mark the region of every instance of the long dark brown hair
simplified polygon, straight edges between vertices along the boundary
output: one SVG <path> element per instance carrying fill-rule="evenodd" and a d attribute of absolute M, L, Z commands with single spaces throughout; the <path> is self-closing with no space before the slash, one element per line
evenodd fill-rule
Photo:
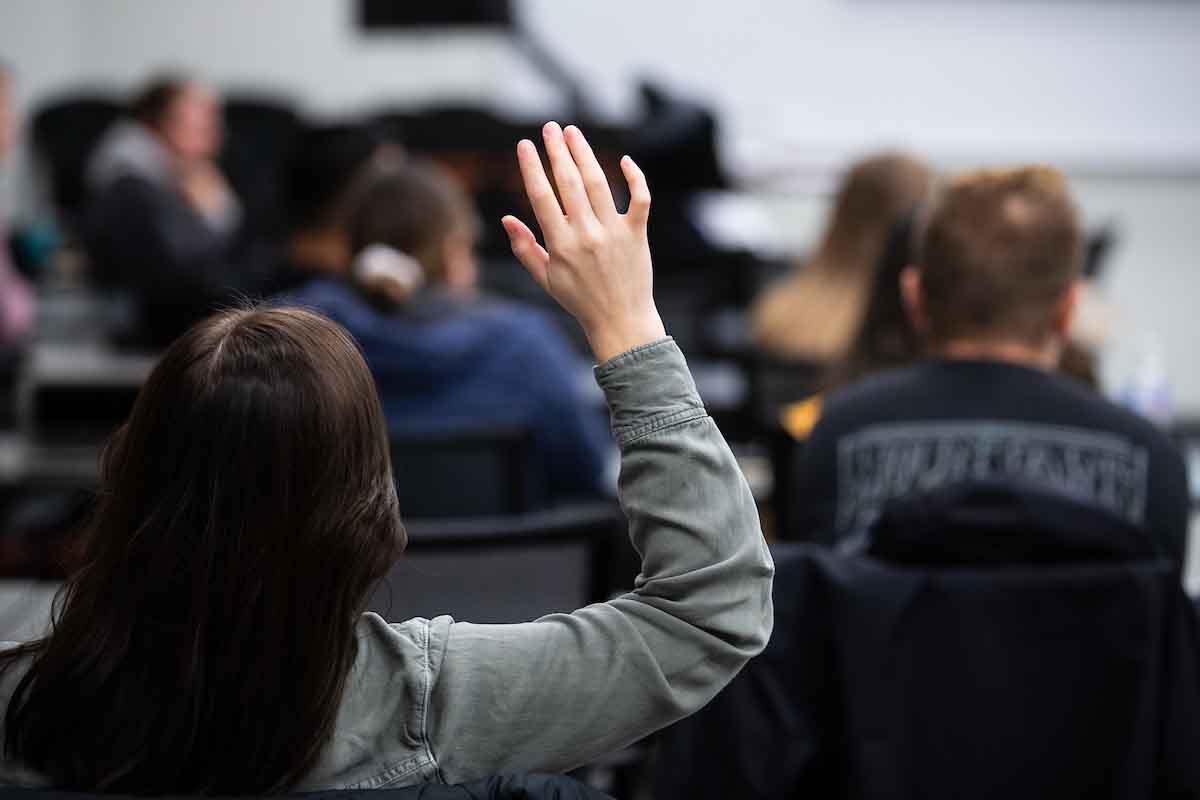
<path fill-rule="evenodd" d="M 402 552 L 405 543 L 391 473 L 385 423 L 370 374 L 355 344 L 341 328 L 315 313 L 287 307 L 228 311 L 200 323 L 170 348 L 145 384 L 126 425 L 115 434 L 102 461 L 103 489 L 87 536 L 84 564 L 68 581 L 57 601 L 52 629 L 44 638 L 0 655 L 0 670 L 29 660 L 8 707 L 4 730 L 6 756 L 71 790 L 141 794 L 247 794 L 286 791 L 311 769 L 332 732 L 347 677 L 356 656 L 355 624 L 369 589 Z"/>
<path fill-rule="evenodd" d="M 883 254 L 892 224 L 909 213 L 922 201 L 932 182 L 933 173 L 927 165 L 915 157 L 900 153 L 882 153 L 856 163 L 843 179 L 833 203 L 824 237 L 812 255 L 759 300 L 751 316 L 754 336 L 761 346 L 780 357 L 829 364 L 843 356 L 861 321 L 877 265 Z"/>
<path fill-rule="evenodd" d="M 913 262 L 915 212 L 895 222 L 892 227 L 876 270 L 861 322 L 845 354 L 829 371 L 823 383 L 824 390 L 828 391 L 852 382 L 869 373 L 909 363 L 923 356 L 924 344 L 909 319 L 901 298 L 900 281 L 903 270 Z"/>

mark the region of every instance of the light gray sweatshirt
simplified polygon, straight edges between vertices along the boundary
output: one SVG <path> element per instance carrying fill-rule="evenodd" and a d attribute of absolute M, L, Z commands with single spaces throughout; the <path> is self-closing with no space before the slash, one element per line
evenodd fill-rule
<path fill-rule="evenodd" d="M 316 766 L 295 790 L 396 787 L 428 782 L 458 783 L 500 772 L 565 771 L 635 741 L 702 707 L 766 644 L 772 628 L 772 561 L 762 535 L 753 498 L 725 441 L 706 412 L 675 342 L 666 339 L 626 352 L 595 369 L 607 399 L 621 456 L 620 494 L 633 544 L 644 559 L 633 591 L 611 601 L 517 625 L 477 625 L 441 617 L 390 624 L 370 612 L 359 621 L 359 648 L 332 737 Z M 5 764 L 0 777 L 9 782 L 38 782 L 16 764 Z M 9 675 L 0 688 L 5 703 L 19 675 Z"/>

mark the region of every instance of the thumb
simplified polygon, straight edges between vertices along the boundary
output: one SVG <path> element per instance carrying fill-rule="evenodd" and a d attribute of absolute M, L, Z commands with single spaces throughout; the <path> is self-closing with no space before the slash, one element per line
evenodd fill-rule
<path fill-rule="evenodd" d="M 639 226 L 643 228 L 647 225 L 651 202 L 651 197 L 645 175 L 631 157 L 625 155 L 619 164 L 626 179 L 630 194 L 630 202 L 627 215 L 629 219 Z"/>
<path fill-rule="evenodd" d="M 509 215 L 502 218 L 501 222 L 509 238 L 512 252 L 543 289 L 548 289 L 549 253 L 537 242 L 533 233 L 525 224 L 515 217 Z"/>

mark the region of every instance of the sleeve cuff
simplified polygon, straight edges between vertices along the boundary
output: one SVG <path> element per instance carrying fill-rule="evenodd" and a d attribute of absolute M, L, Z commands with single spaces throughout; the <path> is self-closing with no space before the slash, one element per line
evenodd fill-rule
<path fill-rule="evenodd" d="M 706 412 L 682 353 L 672 338 L 668 337 L 629 350 L 596 367 L 594 371 L 596 379 L 604 393 L 609 407 L 613 434 L 619 446 L 624 446 L 637 439 L 661 429 L 706 416 Z"/>

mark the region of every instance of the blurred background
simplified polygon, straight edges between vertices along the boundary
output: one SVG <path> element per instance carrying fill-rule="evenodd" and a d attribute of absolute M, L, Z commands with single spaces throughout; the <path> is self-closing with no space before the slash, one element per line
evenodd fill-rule
<path fill-rule="evenodd" d="M 764 287 L 817 247 L 838 183 L 854 160 L 882 149 L 911 151 L 943 173 L 980 165 L 1046 161 L 1066 171 L 1089 232 L 1087 342 L 1099 388 L 1168 426 L 1186 446 L 1200 426 L 1200 370 L 1195 361 L 1200 281 L 1200 3 L 1187 0 L 827 0 L 493 1 L 419 3 L 382 0 L 6 0 L 0 7 L 0 50 L 19 136 L 0 174 L 0 219 L 6 220 L 15 265 L 38 294 L 36 330 L 5 355 L 4 426 L 0 455 L 4 499 L 0 571 L 11 578 L 3 637 L 40 623 L 30 586 L 53 590 L 94 480 L 97 443 L 121 420 L 158 348 L 136 334 L 136 300 L 95 273 L 84 229 L 87 165 L 100 139 L 150 77 L 168 72 L 203 81 L 221 98 L 225 136 L 217 161 L 237 197 L 254 247 L 271 248 L 288 229 L 282 174 L 297 140 L 308 127 L 353 122 L 449 170 L 479 211 L 480 285 L 497 294 L 553 310 L 508 254 L 498 217 L 511 211 L 531 221 L 515 171 L 513 144 L 551 118 L 584 126 L 609 170 L 627 152 L 644 166 L 656 197 L 652 228 L 659 306 L 694 367 L 706 401 L 736 448 L 771 524 L 778 467 L 771 457 L 779 409 L 804 395 L 804 376 L 769 363 L 750 344 L 748 308 Z M 574 323 L 559 316 L 556 323 L 579 351 L 581 384 L 588 380 L 583 343 Z"/>

